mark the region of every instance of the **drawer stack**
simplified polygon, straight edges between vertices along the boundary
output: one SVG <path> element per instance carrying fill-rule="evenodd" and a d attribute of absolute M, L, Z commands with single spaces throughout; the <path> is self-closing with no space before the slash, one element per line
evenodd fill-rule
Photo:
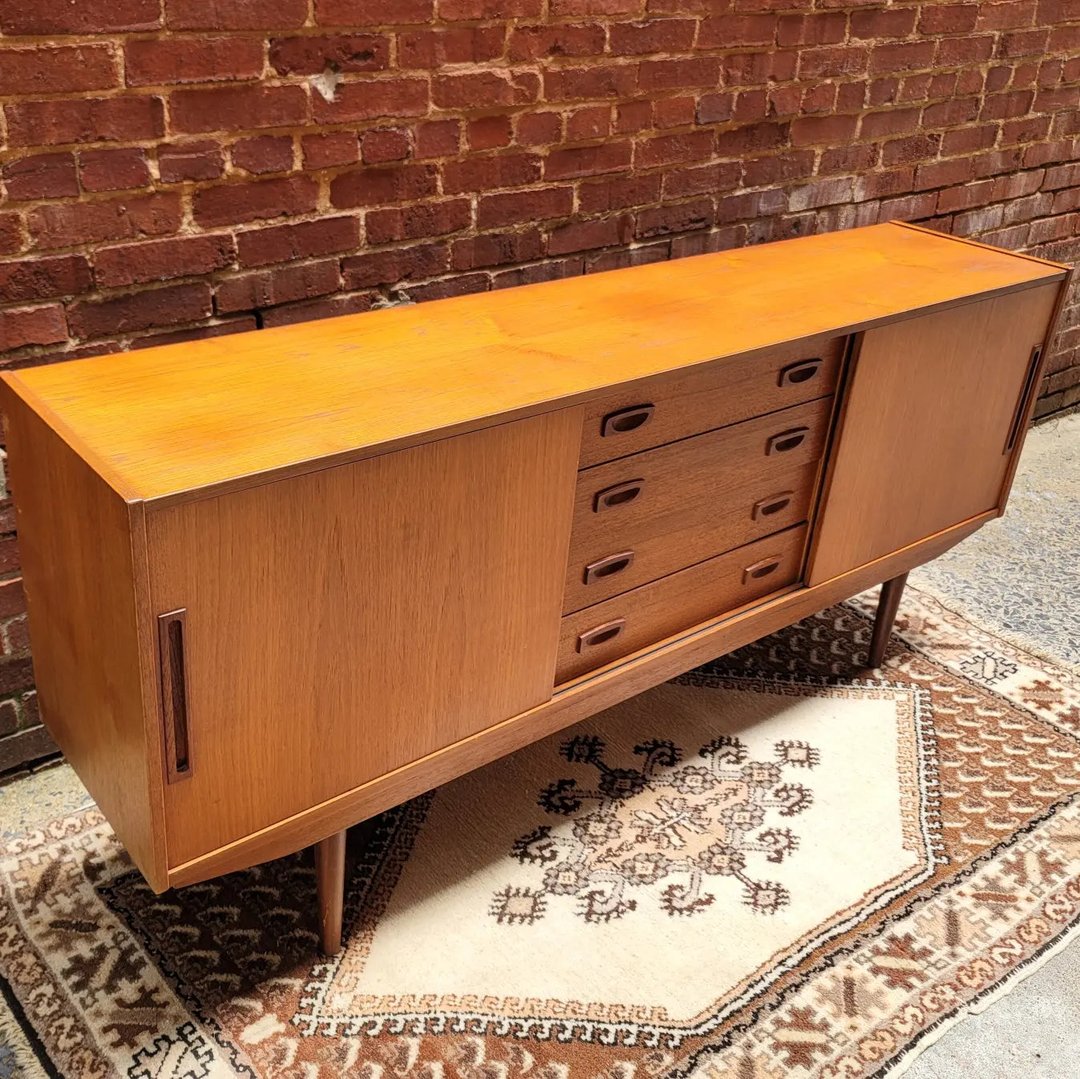
<path fill-rule="evenodd" d="M 562 683 L 696 624 L 714 618 L 796 583 L 801 572 L 807 528 L 843 353 L 843 337 L 813 344 L 796 343 L 758 354 L 719 362 L 679 379 L 650 380 L 586 408 L 567 575 L 556 682 Z"/>

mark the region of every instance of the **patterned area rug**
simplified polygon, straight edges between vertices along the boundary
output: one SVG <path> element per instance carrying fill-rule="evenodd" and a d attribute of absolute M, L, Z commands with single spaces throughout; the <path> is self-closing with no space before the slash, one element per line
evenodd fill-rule
<path fill-rule="evenodd" d="M 1049 956 L 1080 923 L 1080 688 L 1075 677 L 973 626 L 926 595 L 908 590 L 896 639 L 880 678 L 861 677 L 872 613 L 871 596 L 831 609 L 393 811 L 352 833 L 345 952 L 332 962 L 315 959 L 313 871 L 301 855 L 159 897 L 149 892 L 95 809 L 6 840 L 0 852 L 0 1029 L 18 1033 L 0 1053 L 0 1075 L 122 1076 L 137 1079 L 219 1076 L 509 1079 L 870 1077 L 896 1073 L 944 1028 Z"/>

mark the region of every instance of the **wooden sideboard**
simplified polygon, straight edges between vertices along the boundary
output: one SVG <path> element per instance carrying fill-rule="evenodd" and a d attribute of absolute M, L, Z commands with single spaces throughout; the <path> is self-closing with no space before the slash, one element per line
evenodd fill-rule
<path fill-rule="evenodd" d="M 890 224 L 422 305 L 5 373 L 2 393 L 36 672 L 44 721 L 155 890 L 188 884 L 317 844 L 324 949 L 339 947 L 346 827 L 688 669 L 886 580 L 869 663 L 879 664 L 905 575 L 1003 511 L 1068 273 L 1064 267 L 899 224 Z"/>

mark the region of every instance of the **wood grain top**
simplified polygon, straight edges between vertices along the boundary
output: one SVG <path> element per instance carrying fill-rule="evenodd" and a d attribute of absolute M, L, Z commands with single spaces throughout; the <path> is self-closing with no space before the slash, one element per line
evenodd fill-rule
<path fill-rule="evenodd" d="M 538 412 L 594 397 L 610 386 L 801 338 L 861 329 L 926 309 L 1064 277 L 1064 267 L 892 223 L 512 289 L 5 373 L 4 383 L 44 417 L 125 499 L 175 501 L 263 481 L 267 473 L 294 474 Z"/>

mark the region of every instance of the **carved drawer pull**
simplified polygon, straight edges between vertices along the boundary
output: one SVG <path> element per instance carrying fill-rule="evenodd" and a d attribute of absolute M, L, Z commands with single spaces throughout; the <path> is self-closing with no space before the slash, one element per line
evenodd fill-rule
<path fill-rule="evenodd" d="M 811 380 L 817 375 L 823 362 L 822 358 L 812 358 L 790 364 L 782 368 L 779 373 L 778 383 L 780 387 L 804 383 Z"/>
<path fill-rule="evenodd" d="M 601 438 L 630 432 L 638 429 L 648 423 L 652 416 L 654 409 L 654 404 L 642 404 L 610 413 L 603 418 L 601 426 Z"/>
<path fill-rule="evenodd" d="M 598 513 L 602 510 L 627 504 L 635 500 L 641 495 L 644 485 L 644 479 L 634 479 L 606 488 L 595 493 L 593 501 L 593 511 Z"/>
<path fill-rule="evenodd" d="M 191 751 L 188 724 L 185 660 L 185 629 L 186 609 L 180 609 L 157 616 L 158 646 L 161 683 L 161 704 L 165 730 L 167 779 L 170 783 L 191 777 L 192 771 Z"/>
<path fill-rule="evenodd" d="M 766 455 L 787 452 L 795 449 L 805 441 L 810 429 L 806 427 L 798 427 L 773 435 L 767 440 Z"/>
<path fill-rule="evenodd" d="M 751 581 L 763 578 L 773 573 L 781 564 L 782 556 L 774 555 L 765 558 L 751 565 L 744 568 L 742 581 L 744 585 Z"/>
<path fill-rule="evenodd" d="M 608 556 L 585 566 L 583 579 L 586 585 L 621 572 L 627 569 L 634 563 L 634 551 L 626 551 Z"/>
<path fill-rule="evenodd" d="M 618 619 L 603 624 L 580 634 L 577 639 L 576 652 L 580 653 L 589 648 L 609 643 L 621 635 L 625 626 L 625 619 Z"/>
<path fill-rule="evenodd" d="M 752 519 L 756 520 L 779 513 L 791 503 L 794 493 L 793 491 L 785 491 L 768 496 L 757 501 L 752 508 Z"/>

